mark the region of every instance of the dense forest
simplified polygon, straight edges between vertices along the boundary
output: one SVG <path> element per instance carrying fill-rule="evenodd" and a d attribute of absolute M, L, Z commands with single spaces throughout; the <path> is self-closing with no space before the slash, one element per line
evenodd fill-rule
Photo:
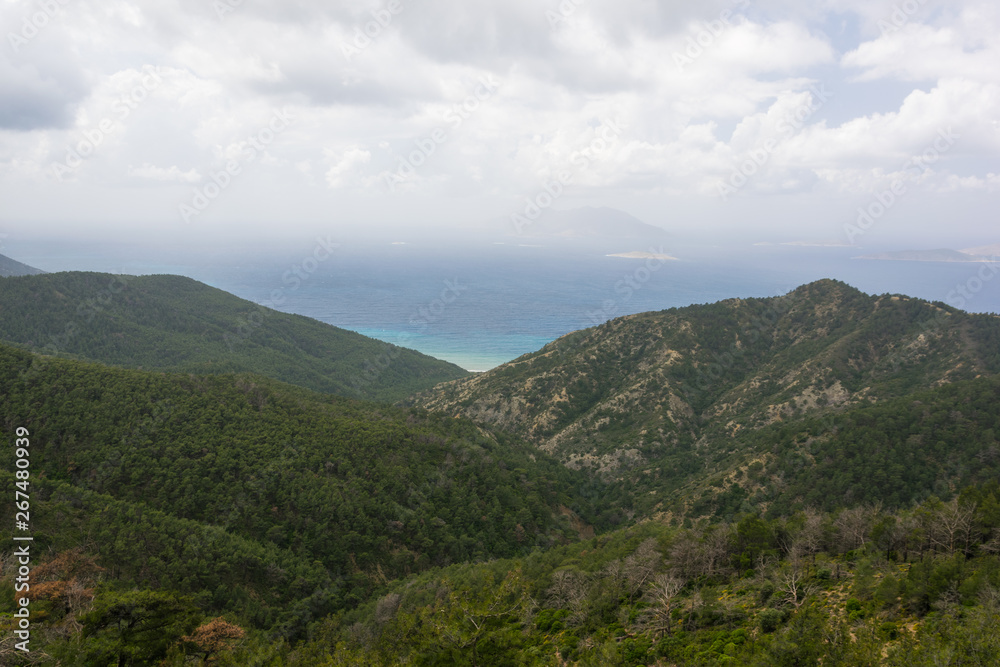
<path fill-rule="evenodd" d="M 862 505 L 828 514 L 808 510 L 770 521 L 750 513 L 735 521 L 674 528 L 655 522 L 519 559 L 472 566 L 457 566 L 412 579 L 355 611 L 333 616 L 321 625 L 313 639 L 289 657 L 289 665 L 650 665 L 869 666 L 996 665 L 1000 655 L 1000 486 L 995 482 L 967 489 L 947 503 L 935 498 L 904 512 L 885 512 L 877 505 Z"/>
<path fill-rule="evenodd" d="M 359 352 L 354 339 L 322 335 L 313 349 L 304 343 L 312 326 L 264 335 L 257 341 L 275 376 L 234 357 L 206 372 L 184 350 L 197 330 L 207 340 L 230 325 L 239 301 L 185 278 L 131 282 L 47 354 L 34 338 L 0 345 L 0 417 L 11 446 L 19 427 L 29 432 L 30 448 L 0 447 L 0 520 L 14 526 L 17 493 L 30 496 L 32 652 L 15 648 L 18 562 L 10 548 L 0 555 L 0 663 L 82 665 L 804 665 L 1000 665 L 1000 421 L 999 320 L 899 296 L 870 297 L 831 280 L 803 287 L 780 300 L 741 300 L 627 317 L 575 334 L 491 372 L 447 383 L 395 406 L 335 394 L 343 359 Z M 25 288 L 12 312 L 0 298 L 8 330 L 35 336 L 75 310 L 70 304 L 109 278 L 98 273 L 0 279 L 8 295 Z M 384 400 L 428 379 L 399 355 L 378 374 Z M 328 391 L 298 385 L 281 370 L 283 354 L 315 372 Z M 161 340 L 167 364 L 150 363 Z M 118 354 L 112 366 L 85 359 Z M 22 299 L 38 299 L 35 320 Z M 342 345 L 340 360 L 323 356 Z"/>
<path fill-rule="evenodd" d="M 928 427 L 924 413 L 905 404 L 908 397 L 929 387 L 962 383 L 1000 373 L 1000 317 L 968 314 L 946 306 L 900 296 L 869 296 L 845 284 L 828 280 L 806 285 L 780 298 L 739 299 L 624 317 L 561 338 L 540 350 L 485 373 L 443 384 L 414 398 L 412 403 L 451 414 L 462 414 L 490 428 L 521 436 L 573 467 L 589 471 L 613 487 L 619 501 L 641 513 L 667 507 L 677 513 L 695 486 L 707 484 L 733 491 L 728 498 L 694 508 L 715 513 L 719 501 L 734 510 L 759 491 L 757 471 L 779 447 L 783 459 L 771 468 L 822 465 L 841 445 L 866 449 L 861 425 L 830 421 L 885 402 L 907 416 L 897 420 L 909 441 L 892 451 L 910 451 L 910 460 L 926 461 L 960 440 L 964 427 L 941 423 L 952 411 L 966 412 L 955 400 L 940 398 L 951 406 Z M 973 483 L 978 440 L 962 442 L 961 466 L 921 464 L 897 490 L 893 503 L 917 501 L 941 485 Z M 977 408 L 968 415 L 986 438 L 993 419 L 984 410 L 991 393 L 977 384 Z M 794 435 L 809 439 L 809 448 L 828 446 L 833 451 L 792 453 L 787 441 Z M 733 487 L 732 475 L 753 464 L 752 477 Z M 844 434 L 814 442 L 819 430 L 844 430 Z M 861 452 L 851 464 L 878 463 L 879 458 Z M 890 425 L 879 436 L 883 442 L 901 435 Z M 749 502 L 768 502 L 777 490 L 766 484 L 768 494 Z M 811 500 L 829 497 L 824 493 L 814 491 Z M 700 489 L 707 499 L 719 490 Z M 876 413 L 858 412 L 857 420 Z M 917 488 L 926 481 L 932 490 Z M 804 484 L 818 474 L 806 474 Z"/>
<path fill-rule="evenodd" d="M 676 527 L 652 520 L 624 530 L 516 558 L 434 569 L 388 585 L 366 602 L 315 621 L 301 642 L 256 628 L 238 612 L 217 617 L 200 596 L 109 582 L 97 560 L 80 548 L 55 553 L 36 573 L 41 579 L 35 616 L 44 619 L 45 658 L 66 665 L 123 664 L 181 665 L 211 656 L 214 664 L 245 665 L 726 665 L 795 666 L 809 664 L 871 666 L 995 665 L 1000 658 L 1000 485 L 969 486 L 946 503 L 934 497 L 906 511 L 886 512 L 878 505 L 861 505 L 831 513 L 808 510 L 772 521 L 750 513 L 736 521 Z M 301 613 L 309 613 L 302 604 L 290 604 Z"/>
<path fill-rule="evenodd" d="M 315 606 L 282 633 L 295 635 L 316 615 L 357 603 L 386 581 L 434 566 L 515 554 L 562 542 L 575 535 L 566 518 L 587 505 L 568 496 L 591 481 L 515 441 L 497 439 L 464 420 L 318 394 L 257 376 L 190 376 L 119 369 L 57 358 L 40 365 L 35 355 L 0 345 L 0 380 L 7 389 L 0 416 L 7 428 L 25 427 L 30 433 L 34 501 L 46 509 L 35 514 L 41 541 L 56 549 L 92 544 L 107 575 L 117 580 L 200 595 L 213 611 L 242 611 L 256 626 L 269 628 L 294 612 L 280 607 L 295 599 Z M 13 471 L 13 449 L 0 449 L 0 468 Z M 13 498 L 15 477 L 7 473 L 3 491 Z"/>
<path fill-rule="evenodd" d="M 46 355 L 67 356 L 126 367 L 197 373 L 256 373 L 323 392 L 387 402 L 399 401 L 412 393 L 468 374 L 453 364 L 300 316 L 288 314 L 247 301 L 189 278 L 168 275 L 134 276 L 84 272 L 67 272 L 0 279 L 0 339 Z"/>

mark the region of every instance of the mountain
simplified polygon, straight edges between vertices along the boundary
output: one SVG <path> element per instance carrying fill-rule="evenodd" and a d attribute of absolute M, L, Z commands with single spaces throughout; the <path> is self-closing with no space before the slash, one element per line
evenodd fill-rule
<path fill-rule="evenodd" d="M 513 212 L 505 217 L 492 219 L 473 224 L 466 224 L 450 233 L 448 238 L 500 243 L 541 244 L 551 247 L 580 247 L 606 253 L 641 252 L 665 254 L 673 239 L 663 228 L 646 223 L 626 212 L 608 207 L 586 207 L 562 210 L 548 208 L 542 209 L 526 204 L 526 208 Z"/>
<path fill-rule="evenodd" d="M 522 235 L 528 238 L 573 239 L 617 239 L 642 243 L 667 243 L 671 236 L 663 229 L 646 223 L 623 211 L 606 207 L 584 207 L 579 209 L 545 211 L 538 219 L 523 227 Z"/>
<path fill-rule="evenodd" d="M 42 355 L 0 343 L 0 415 L 12 446 L 0 449 L 0 490 L 19 502 L 0 505 L 0 522 L 31 534 L 31 660 L 39 664 L 426 664 L 737 664 L 924 665 L 970 654 L 991 665 L 1000 654 L 997 595 L 1000 585 L 1000 413 L 1000 320 L 897 295 L 869 296 L 836 281 L 818 281 L 776 299 L 737 299 L 621 318 L 569 336 L 485 374 L 449 381 L 412 399 L 422 407 L 389 406 L 316 392 L 259 375 L 138 370 Z M 232 297 L 178 277 L 99 279 L 90 302 L 74 291 L 86 280 L 57 275 L 3 280 L 35 285 L 41 322 L 54 312 L 70 323 L 53 345 L 85 340 L 100 350 L 101 332 L 128 324 L 129 336 L 161 337 L 182 352 L 189 330 L 231 320 Z M 15 654 L 16 569 L 0 571 L 0 663 Z M 34 323 L 27 308 L 14 311 L 17 322 Z M 295 347 L 287 359 L 314 360 Z"/>
<path fill-rule="evenodd" d="M 567 492 L 580 482 L 576 475 L 512 439 L 497 438 L 464 420 L 312 392 L 260 376 L 164 374 L 36 355 L 0 344 L 0 420 L 9 426 L 10 446 L 0 450 L 0 485 L 12 498 L 17 487 L 31 500 L 32 535 L 48 550 L 86 549 L 111 580 L 199 595 L 205 610 L 239 612 L 262 628 L 285 622 L 301 632 L 311 617 L 354 604 L 390 579 L 451 563 L 513 555 L 566 541 L 577 534 L 568 523 Z M 15 424 L 22 458 L 30 455 L 30 472 L 15 477 Z M 13 526 L 13 502 L 1 514 Z"/>
<path fill-rule="evenodd" d="M 960 252 L 971 255 L 992 258 L 1000 255 L 1000 244 L 993 244 L 991 245 L 980 246 L 976 247 L 963 249 Z"/>
<path fill-rule="evenodd" d="M 994 261 L 991 257 L 996 255 L 996 252 L 989 255 L 976 253 L 965 250 L 959 251 L 948 249 L 937 249 L 935 250 L 918 250 L 896 251 L 860 256 L 859 259 L 904 261 L 939 262 L 971 262 Z M 969 250 L 989 250 L 989 246 L 982 248 Z"/>
<path fill-rule="evenodd" d="M 482 374 L 446 383 L 413 398 L 415 404 L 519 435 L 573 468 L 581 468 L 620 486 L 623 507 L 632 502 L 648 508 L 671 501 L 671 494 L 695 478 L 715 474 L 754 449 L 750 441 L 767 426 L 874 404 L 920 390 L 1000 372 L 1000 317 L 968 314 L 947 306 L 896 295 L 869 296 L 837 281 L 820 281 L 771 299 L 739 299 L 624 317 L 564 337 L 539 350 Z"/>
<path fill-rule="evenodd" d="M 42 274 L 46 272 L 27 265 L 0 254 L 0 277 L 6 277 L 32 275 Z"/>
<path fill-rule="evenodd" d="M 375 665 L 420 664 L 477 665 L 670 665 L 756 667 L 816 665 L 847 667 L 959 665 L 995 665 L 1000 657 L 1000 607 L 996 599 L 1000 487 L 995 483 L 964 489 L 958 498 L 946 503 L 934 498 L 907 511 L 889 512 L 876 506 L 861 506 L 838 513 L 806 512 L 771 522 L 749 513 L 736 520 L 679 528 L 652 521 L 586 541 L 503 561 L 451 567 L 402 581 L 349 616 L 351 622 L 329 623 L 290 660 L 291 665 Z"/>
<path fill-rule="evenodd" d="M 302 316 L 287 314 L 253 303 L 185 277 L 162 275 L 141 277 L 81 272 L 65 272 L 0 280 L 0 339 L 42 353 L 77 357 L 126 367 L 199 373 L 254 372 L 323 392 L 393 402 L 418 390 L 468 375 L 462 368 L 411 350 L 391 345 Z"/>

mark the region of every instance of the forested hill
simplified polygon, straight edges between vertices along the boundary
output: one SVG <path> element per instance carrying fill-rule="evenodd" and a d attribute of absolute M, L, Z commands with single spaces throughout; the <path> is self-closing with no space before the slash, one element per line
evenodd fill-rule
<path fill-rule="evenodd" d="M 467 375 L 462 368 L 411 350 L 394 346 L 305 317 L 278 312 L 185 277 L 164 275 L 138 277 L 84 272 L 69 272 L 10 278 L 0 281 L 0 339 L 44 354 L 69 356 L 127 367 L 201 373 L 254 372 L 319 391 L 388 402 L 395 402 L 418 390 Z"/>
<path fill-rule="evenodd" d="M 45 273 L 41 270 L 22 263 L 3 255 L 0 255 L 0 277 L 7 277 L 27 275 L 35 275 Z"/>
<path fill-rule="evenodd" d="M 840 282 L 827 280 L 806 285 L 780 298 L 738 299 L 623 317 L 561 338 L 538 351 L 487 372 L 442 385 L 414 399 L 426 408 L 457 414 L 522 435 L 571 464 L 608 471 L 645 459 L 651 451 L 690 445 L 704 439 L 731 438 L 742 431 L 832 408 L 861 405 L 928 387 L 1000 372 L 1000 317 L 968 314 L 946 306 L 901 296 L 869 296 Z"/>
<path fill-rule="evenodd" d="M 84 547 L 113 581 L 200 596 L 204 610 L 238 612 L 261 628 L 286 623 L 285 633 L 301 632 L 311 619 L 359 601 L 389 580 L 434 566 L 517 554 L 577 537 L 564 516 L 582 477 L 514 441 L 501 441 L 464 420 L 316 393 L 257 376 L 167 374 L 108 367 L 93 363 L 41 357 L 0 344 L 0 420 L 11 435 L 18 426 L 30 432 L 30 492 L 35 543 L 52 552 Z M 12 499 L 15 491 L 14 447 L 0 448 L 0 489 Z M 12 527 L 13 502 L 0 515 Z"/>

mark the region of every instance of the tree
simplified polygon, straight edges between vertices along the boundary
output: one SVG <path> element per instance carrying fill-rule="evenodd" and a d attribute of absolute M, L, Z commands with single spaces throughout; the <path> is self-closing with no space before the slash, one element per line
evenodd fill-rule
<path fill-rule="evenodd" d="M 182 637 L 183 641 L 195 643 L 203 654 L 203 663 L 207 665 L 212 655 L 230 648 L 230 643 L 245 636 L 245 631 L 239 626 L 226 622 L 222 617 L 218 617 L 198 627 L 192 635 Z"/>
<path fill-rule="evenodd" d="M 949 554 L 960 548 L 967 552 L 969 551 L 972 530 L 975 522 L 975 507 L 971 505 L 965 505 L 960 503 L 958 498 L 954 498 L 950 502 L 941 504 L 932 511 L 932 520 L 929 532 L 929 537 L 932 544 L 943 549 Z"/>
<path fill-rule="evenodd" d="M 490 664 L 489 658 L 481 653 L 502 652 L 507 644 L 516 641 L 511 624 L 520 621 L 520 616 L 530 602 L 519 571 L 510 571 L 497 586 L 495 581 L 481 592 L 467 590 L 450 592 L 445 600 L 430 612 L 430 623 L 438 637 L 448 646 L 457 650 L 458 654 L 451 657 L 451 663 L 458 655 L 468 659 L 470 665 Z"/>
<path fill-rule="evenodd" d="M 649 629 L 662 635 L 671 633 L 672 615 L 676 599 L 686 583 L 683 580 L 672 574 L 661 574 L 656 576 L 645 596 L 650 605 L 647 611 L 647 619 L 646 624 Z"/>
<path fill-rule="evenodd" d="M 556 608 L 570 610 L 569 618 L 573 622 L 580 622 L 584 617 L 584 604 L 588 593 L 586 575 L 578 571 L 565 569 L 557 571 L 553 574 L 553 582 L 547 591 L 548 604 Z"/>
<path fill-rule="evenodd" d="M 846 546 L 846 550 L 853 550 L 865 546 L 867 537 L 874 518 L 879 515 L 881 508 L 880 503 L 872 507 L 858 506 L 843 510 L 838 516 L 835 523 L 842 544 Z"/>
<path fill-rule="evenodd" d="M 786 552 L 791 559 L 796 560 L 808 556 L 815 560 L 815 555 L 823 549 L 824 535 L 823 517 L 814 510 L 808 508 L 802 512 L 801 521 L 801 526 L 787 545 Z"/>
<path fill-rule="evenodd" d="M 75 548 L 61 553 L 51 560 L 36 567 L 32 573 L 33 580 L 39 583 L 32 583 L 32 592 L 35 599 L 49 601 L 52 605 L 52 611 L 62 616 L 62 620 L 57 627 L 61 632 L 77 632 L 81 627 L 76 616 L 89 606 L 94 597 L 94 585 L 104 569 L 98 565 L 93 557 L 85 556 L 81 548 Z"/>
<path fill-rule="evenodd" d="M 91 664 L 106 664 L 113 659 L 119 667 L 138 664 L 146 664 L 164 657 L 168 649 L 186 633 L 191 631 L 197 623 L 194 605 L 189 600 L 170 593 L 146 590 L 135 590 L 123 592 L 110 591 L 96 597 L 92 611 L 80 616 L 84 638 L 91 639 L 86 645 L 86 655 Z"/>
<path fill-rule="evenodd" d="M 796 608 L 800 607 L 808 596 L 812 591 L 812 587 L 807 584 L 805 575 L 801 568 L 797 564 L 793 563 L 790 567 L 784 569 L 778 573 L 777 578 L 776 589 L 782 593 L 782 599 Z"/>
<path fill-rule="evenodd" d="M 624 559 L 623 563 L 625 577 L 630 587 L 630 596 L 643 589 L 646 583 L 652 579 L 660 562 L 661 558 L 657 548 L 657 542 L 655 538 L 648 538 L 641 543 L 635 552 Z"/>

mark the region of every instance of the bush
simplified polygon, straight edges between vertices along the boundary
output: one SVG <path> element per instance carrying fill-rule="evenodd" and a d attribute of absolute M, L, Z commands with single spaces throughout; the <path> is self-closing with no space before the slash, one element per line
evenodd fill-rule
<path fill-rule="evenodd" d="M 781 624 L 784 620 L 784 616 L 783 612 L 777 609 L 766 609 L 759 613 L 758 620 L 760 628 L 763 633 L 773 633 Z"/>

